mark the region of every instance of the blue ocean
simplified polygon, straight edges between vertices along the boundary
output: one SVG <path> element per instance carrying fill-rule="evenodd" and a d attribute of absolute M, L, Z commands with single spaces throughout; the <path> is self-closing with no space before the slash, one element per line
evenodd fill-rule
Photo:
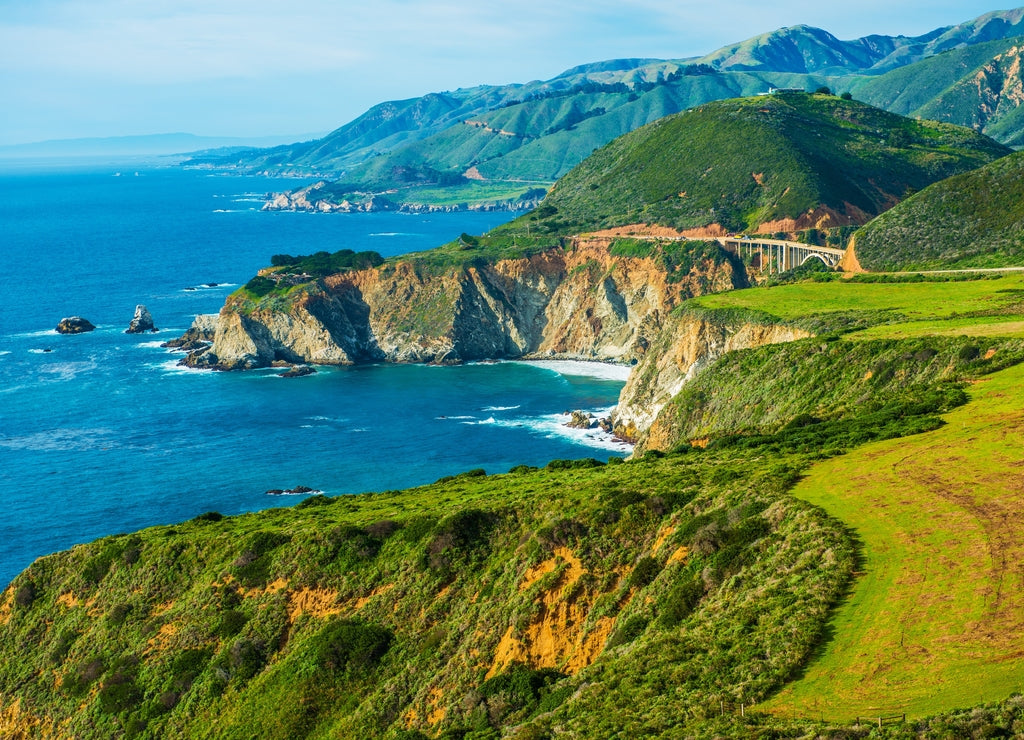
<path fill-rule="evenodd" d="M 264 193 L 298 186 L 301 182 L 218 175 L 172 167 L 94 166 L 77 168 L 22 168 L 0 174 L 0 584 L 6 584 L 35 558 L 100 536 L 185 520 L 208 510 L 231 514 L 296 503 L 301 497 L 267 495 L 267 490 L 306 486 L 333 495 L 409 487 L 472 468 L 499 474 L 518 464 L 542 465 L 552 459 L 625 455 L 629 451 L 603 435 L 566 429 L 562 412 L 569 409 L 603 410 L 614 404 L 624 379 L 620 369 L 587 363 L 484 363 L 453 367 L 379 365 L 325 369 L 310 377 L 283 379 L 268 371 L 221 373 L 186 370 L 159 343 L 182 334 L 197 313 L 216 313 L 229 293 L 269 263 L 271 254 L 372 249 L 389 256 L 435 247 L 463 232 L 482 233 L 510 218 L 510 214 L 459 213 L 438 215 L 261 213 Z M 123 334 L 138 303 L 147 305 L 161 331 L 145 335 Z M 54 332 L 60 318 L 80 314 L 98 327 L 91 333 L 65 337 Z"/>

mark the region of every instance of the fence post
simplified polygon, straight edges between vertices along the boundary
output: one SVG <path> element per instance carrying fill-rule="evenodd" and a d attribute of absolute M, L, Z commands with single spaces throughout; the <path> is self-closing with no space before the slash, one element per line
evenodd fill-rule
<path fill-rule="evenodd" d="M 878 726 L 880 730 L 882 727 L 882 719 L 880 716 L 878 719 Z"/>

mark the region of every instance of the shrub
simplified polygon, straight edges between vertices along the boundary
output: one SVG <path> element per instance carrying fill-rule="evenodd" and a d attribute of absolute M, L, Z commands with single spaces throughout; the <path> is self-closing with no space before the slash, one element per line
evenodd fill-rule
<path fill-rule="evenodd" d="M 216 522 L 223 519 L 223 515 L 215 511 L 209 511 L 194 517 L 192 521 L 197 523 L 208 522 Z"/>
<path fill-rule="evenodd" d="M 365 672 L 374 668 L 389 649 L 393 640 L 393 633 L 384 627 L 355 620 L 343 619 L 330 624 L 321 630 L 315 639 L 317 662 L 319 666 L 331 672 L 338 673 Z"/>
<path fill-rule="evenodd" d="M 645 556 L 639 561 L 629 577 L 628 582 L 628 586 L 636 588 L 641 588 L 651 583 L 656 578 L 662 567 L 660 561 L 653 557 L 649 556 Z"/>
<path fill-rule="evenodd" d="M 648 619 L 638 615 L 634 615 L 627 620 L 617 629 L 615 633 L 609 640 L 607 647 L 610 648 L 630 643 L 637 639 L 646 630 L 648 623 Z"/>
<path fill-rule="evenodd" d="M 30 580 L 26 580 L 15 592 L 14 601 L 17 606 L 24 608 L 30 608 L 37 597 L 38 593 L 35 583 Z"/>

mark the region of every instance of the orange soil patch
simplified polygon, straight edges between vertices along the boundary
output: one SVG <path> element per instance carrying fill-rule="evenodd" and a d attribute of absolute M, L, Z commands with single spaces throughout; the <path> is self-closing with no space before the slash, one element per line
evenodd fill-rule
<path fill-rule="evenodd" d="M 463 173 L 463 177 L 467 179 L 480 181 L 484 181 L 485 179 L 476 166 L 472 166 Z"/>
<path fill-rule="evenodd" d="M 302 614 L 308 614 L 319 618 L 340 613 L 342 608 L 338 601 L 338 591 L 321 588 L 316 589 L 310 588 L 303 588 L 288 593 L 288 607 L 289 621 L 292 622 Z"/>
<path fill-rule="evenodd" d="M 6 740 L 23 740 L 54 737 L 53 720 L 44 720 L 23 709 L 20 698 L 0 711 L 0 736 Z"/>
<path fill-rule="evenodd" d="M 73 608 L 80 605 L 79 599 L 71 592 L 66 592 L 57 597 L 56 602 L 66 608 Z"/>
<path fill-rule="evenodd" d="M 554 556 L 528 569 L 519 588 L 521 592 L 527 589 L 543 577 L 556 569 L 560 560 L 569 563 L 568 572 L 562 576 L 562 581 L 573 583 L 582 575 L 583 571 L 581 563 L 569 549 L 564 547 L 554 549 Z"/>
<path fill-rule="evenodd" d="M 679 546 L 672 554 L 666 563 L 671 564 L 677 562 L 682 562 L 686 560 L 689 551 L 687 547 L 683 546 Z"/>
<path fill-rule="evenodd" d="M 385 584 L 387 585 L 380 586 L 375 589 L 368 595 L 357 599 L 354 606 L 355 610 L 358 610 L 362 608 L 372 599 L 386 593 L 394 588 L 394 584 Z"/>
<path fill-rule="evenodd" d="M 147 651 L 155 651 L 159 652 L 168 649 L 171 641 L 178 631 L 178 626 L 172 622 L 161 626 L 156 635 L 149 639 L 147 643 Z"/>
<path fill-rule="evenodd" d="M 677 528 L 675 525 L 669 524 L 662 528 L 658 535 L 655 543 L 651 551 L 656 554 L 661 548 L 665 541 L 675 532 Z"/>
<path fill-rule="evenodd" d="M 553 585 L 539 595 L 539 611 L 534 621 L 518 634 L 514 626 L 508 628 L 496 648 L 493 663 L 487 674 L 489 679 L 511 662 L 521 662 L 534 667 L 561 667 L 569 673 L 574 673 L 591 664 L 600 653 L 614 626 L 615 618 L 602 618 L 589 630 L 585 629 L 588 613 L 597 593 L 574 594 L 572 588 L 585 572 L 579 559 L 566 547 L 555 549 L 555 557 L 528 570 L 523 582 L 527 587 L 555 569 L 560 559 L 568 564 Z"/>
<path fill-rule="evenodd" d="M 427 715 L 427 723 L 433 725 L 443 721 L 447 715 L 447 708 L 439 705 L 445 693 L 442 688 L 435 688 L 430 691 L 428 699 L 430 706 L 430 710 Z"/>
<path fill-rule="evenodd" d="M 6 598 L 4 602 L 0 607 L 0 625 L 6 624 L 10 619 L 12 607 L 12 593 L 11 589 L 7 589 Z"/>
<path fill-rule="evenodd" d="M 855 239 L 851 237 L 847 248 L 839 264 L 840 269 L 848 273 L 862 273 L 866 271 L 860 264 L 855 252 Z"/>

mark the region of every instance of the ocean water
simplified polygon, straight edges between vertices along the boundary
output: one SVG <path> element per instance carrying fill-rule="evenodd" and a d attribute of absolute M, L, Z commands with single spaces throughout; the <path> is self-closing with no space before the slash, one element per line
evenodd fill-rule
<path fill-rule="evenodd" d="M 273 371 L 219 373 L 185 370 L 158 344 L 183 332 L 196 314 L 217 312 L 230 291 L 247 280 L 276 253 L 374 249 L 387 256 L 431 248 L 462 232 L 483 233 L 511 215 L 466 213 L 440 215 L 263 213 L 258 210 L 264 193 L 299 183 L 162 168 L 94 167 L 0 172 L 0 584 L 6 584 L 36 557 L 105 535 L 183 520 L 209 510 L 231 514 L 296 503 L 301 497 L 267 495 L 266 490 L 308 486 L 332 495 L 408 487 L 476 467 L 499 473 L 517 464 L 543 465 L 551 459 L 624 455 L 629 451 L 604 435 L 567 429 L 561 412 L 578 408 L 601 411 L 615 404 L 625 371 L 589 363 L 484 363 L 453 367 L 379 365 L 323 369 L 313 376 L 283 380 Z M 123 334 L 138 302 L 148 306 L 161 332 L 144 335 Z M 88 334 L 64 337 L 53 330 L 60 318 L 81 314 L 99 328 Z"/>

